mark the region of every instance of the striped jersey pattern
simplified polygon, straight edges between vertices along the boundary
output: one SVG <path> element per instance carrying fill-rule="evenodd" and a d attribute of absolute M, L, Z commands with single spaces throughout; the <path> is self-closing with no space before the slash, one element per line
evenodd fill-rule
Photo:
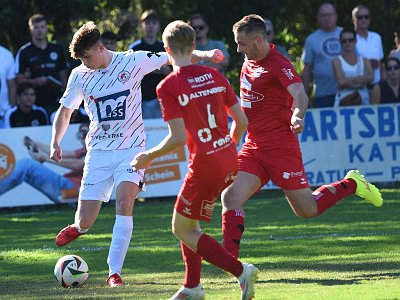
<path fill-rule="evenodd" d="M 66 90 L 59 103 L 70 109 L 78 109 L 82 101 L 84 101 L 84 107 L 91 121 L 89 132 L 86 139 L 87 150 L 110 150 L 130 148 L 136 146 L 145 146 L 146 142 L 141 105 L 142 100 L 141 89 L 141 79 L 147 74 L 159 68 L 167 62 L 168 58 L 166 53 L 158 53 L 143 51 L 135 51 L 130 50 L 125 52 L 112 52 L 113 56 L 110 65 L 103 69 L 89 69 L 82 64 L 73 70 L 69 78 Z"/>

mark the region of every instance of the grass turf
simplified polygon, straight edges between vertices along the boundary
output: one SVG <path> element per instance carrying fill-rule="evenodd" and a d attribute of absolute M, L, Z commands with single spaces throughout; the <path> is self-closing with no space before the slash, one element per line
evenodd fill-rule
<path fill-rule="evenodd" d="M 399 215 L 400 193 L 398 189 L 383 190 L 384 204 L 382 208 L 376 208 L 356 196 L 345 199 L 318 218 L 307 220 L 294 216 L 280 191 L 263 191 L 251 199 L 246 205 L 246 227 L 240 254 L 243 261 L 253 263 L 262 271 L 256 287 L 256 299 L 363 299 L 400 299 L 400 236 Z M 90 232 L 64 248 L 55 247 L 54 238 L 58 231 L 73 220 L 75 206 L 47 207 L 0 211 L 0 299 L 168 299 L 180 286 L 184 270 L 178 241 L 173 237 L 170 227 L 174 199 L 154 200 L 149 199 L 144 203 L 137 203 L 135 210 L 135 229 L 124 267 L 123 277 L 127 287 L 111 290 L 105 283 L 108 274 L 106 262 L 114 218 L 114 208 L 112 204 L 103 207 L 98 219 Z M 65 289 L 59 286 L 53 275 L 53 267 L 60 256 L 76 253 L 87 261 L 90 271 L 89 281 L 80 289 Z M 206 262 L 203 267 L 202 283 L 206 290 L 207 299 L 239 299 L 240 294 L 236 279 Z M 220 206 L 217 205 L 212 223 L 203 225 L 203 231 L 221 241 L 221 229 Z"/>

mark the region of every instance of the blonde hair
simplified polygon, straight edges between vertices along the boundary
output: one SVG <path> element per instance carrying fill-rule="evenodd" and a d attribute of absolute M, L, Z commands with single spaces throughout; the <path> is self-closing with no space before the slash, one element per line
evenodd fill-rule
<path fill-rule="evenodd" d="M 179 20 L 178 21 L 174 21 L 167 25 L 162 35 L 162 39 L 165 46 L 169 47 L 172 53 L 177 54 L 186 54 L 190 53 L 194 44 L 195 40 L 195 32 L 193 28 L 189 25 L 183 21 Z"/>
<path fill-rule="evenodd" d="M 82 58 L 85 51 L 98 43 L 101 39 L 101 35 L 99 30 L 93 21 L 89 21 L 80 27 L 75 33 L 71 42 L 69 46 L 69 51 L 72 58 L 77 59 Z"/>

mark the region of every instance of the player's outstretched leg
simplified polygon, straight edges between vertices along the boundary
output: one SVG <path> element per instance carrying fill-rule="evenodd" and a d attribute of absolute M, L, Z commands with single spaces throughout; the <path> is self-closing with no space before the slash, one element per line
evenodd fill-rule
<path fill-rule="evenodd" d="M 356 183 L 357 185 L 355 194 L 369 202 L 373 204 L 374 206 L 379 207 L 383 205 L 383 199 L 381 194 L 378 188 L 366 180 L 359 170 L 350 170 L 346 175 L 344 179 L 353 179 Z"/>
<path fill-rule="evenodd" d="M 254 287 L 258 277 L 259 271 L 254 265 L 246 263 L 242 263 L 243 267 L 243 271 L 242 273 L 238 278 L 238 282 L 240 286 L 241 290 L 241 298 L 242 300 L 246 300 L 253 299 L 255 294 Z"/>
<path fill-rule="evenodd" d="M 197 287 L 191 288 L 187 288 L 183 286 L 169 299 L 171 300 L 200 300 L 205 299 L 205 291 L 201 284 L 200 283 Z"/>
<path fill-rule="evenodd" d="M 68 225 L 68 226 L 61 230 L 55 239 L 55 244 L 58 246 L 63 246 L 68 244 L 73 241 L 77 238 L 85 233 L 86 232 L 80 233 L 82 232 L 79 232 L 78 228 L 72 225 Z"/>

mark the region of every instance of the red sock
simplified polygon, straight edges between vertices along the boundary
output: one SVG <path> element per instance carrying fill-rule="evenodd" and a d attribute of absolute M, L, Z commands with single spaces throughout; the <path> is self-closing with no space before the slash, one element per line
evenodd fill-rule
<path fill-rule="evenodd" d="M 236 209 L 234 210 L 229 210 L 222 214 L 222 222 L 223 244 L 227 251 L 236 258 L 238 258 L 240 247 L 240 243 L 244 230 L 244 217 L 245 215 L 243 210 Z"/>
<path fill-rule="evenodd" d="M 243 271 L 243 267 L 241 262 L 228 253 L 226 249 L 222 246 L 215 240 L 206 234 L 202 234 L 198 242 L 197 247 L 197 252 L 203 259 L 212 264 L 232 274 L 237 277 L 241 275 Z"/>
<path fill-rule="evenodd" d="M 335 204 L 339 201 L 348 196 L 355 193 L 356 189 L 356 182 L 352 179 L 345 179 L 329 184 L 336 189 L 336 193 L 332 193 L 326 185 L 320 187 L 313 192 L 314 199 L 316 200 L 318 209 L 318 215 L 322 214 L 326 210 Z"/>
<path fill-rule="evenodd" d="M 202 266 L 201 265 L 202 259 L 200 255 L 196 253 L 188 247 L 182 242 L 181 243 L 182 257 L 185 264 L 185 275 L 183 285 L 184 286 L 188 288 L 193 288 L 199 285 L 200 281 L 201 271 Z"/>

